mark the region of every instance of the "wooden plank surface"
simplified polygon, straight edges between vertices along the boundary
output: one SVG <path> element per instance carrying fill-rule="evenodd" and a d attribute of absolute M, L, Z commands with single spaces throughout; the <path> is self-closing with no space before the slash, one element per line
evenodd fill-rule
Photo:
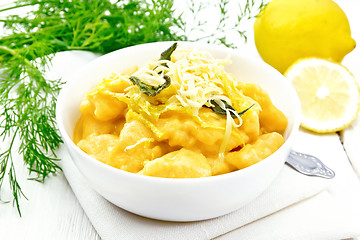
<path fill-rule="evenodd" d="M 52 176 L 43 184 L 33 181 L 27 181 L 27 172 L 22 163 L 22 159 L 16 161 L 17 174 L 20 179 L 21 185 L 28 199 L 21 198 L 22 217 L 20 218 L 15 208 L 13 208 L 11 203 L 0 203 L 0 227 L 1 235 L 0 239 L 87 239 L 100 239 L 78 202 L 62 173 L 56 176 Z M 358 44 L 360 44 L 360 23 L 359 18 L 360 6 L 360 2 L 356 0 L 337 1 L 345 11 L 351 23 L 353 34 Z M 353 140 L 358 138 L 360 135 L 359 119 L 355 125 L 351 128 L 347 129 L 342 136 L 345 148 L 349 152 L 348 156 L 352 158 L 352 161 L 360 161 L 358 153 L 359 143 L 355 144 Z M 358 46 L 353 53 L 349 54 L 344 60 L 344 64 L 360 79 L 360 72 L 359 63 L 360 50 Z M 1 193 L 4 201 L 11 199 L 11 193 L 6 186 L 7 182 L 4 180 L 4 187 Z M 328 148 L 342 148 L 341 141 L 334 141 L 334 136 L 332 136 Z M 78 60 L 79 64 L 83 64 L 92 57 L 88 56 Z M 6 147 L 5 143 L 1 143 L 0 149 Z"/>
<path fill-rule="evenodd" d="M 43 183 L 27 180 L 28 176 L 28 172 L 23 165 L 23 160 L 14 152 L 14 160 L 17 176 L 21 186 L 28 200 L 23 197 L 20 200 L 22 218 L 18 214 L 16 208 L 12 207 L 12 203 L 0 203 L 0 231 L 6 233 L 0 239 L 92 239 L 96 240 L 100 238 L 85 214 L 69 185 L 62 172 L 55 176 L 51 176 Z M 92 53 L 75 51 L 57 54 L 53 61 L 53 67 L 48 74 L 49 78 L 65 77 L 88 62 L 98 56 Z M 5 179 L 3 188 L 1 194 L 4 202 L 12 199 L 10 189 L 7 185 L 7 179 Z M 0 150 L 5 148 L 8 143 L 4 141 L 0 146 Z"/>

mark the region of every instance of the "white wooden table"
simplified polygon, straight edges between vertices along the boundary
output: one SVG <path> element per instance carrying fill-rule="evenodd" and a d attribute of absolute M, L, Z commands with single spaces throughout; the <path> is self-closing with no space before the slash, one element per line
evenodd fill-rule
<path fill-rule="evenodd" d="M 44 184 L 33 181 L 26 180 L 27 176 L 27 170 L 23 167 L 22 160 L 16 161 L 17 175 L 23 190 L 28 199 L 22 198 L 20 202 L 22 213 L 21 219 L 16 210 L 11 203 L 0 203 L 0 239 L 100 239 L 100 238 L 85 214 L 68 184 L 62 172 L 56 176 L 51 176 Z M 354 143 L 353 139 L 360 134 L 360 117 L 352 128 L 347 129 L 342 140 L 337 134 L 323 135 L 322 139 L 328 144 L 327 148 L 336 148 L 343 152 L 342 141 L 345 143 L 345 150 L 351 152 L 352 161 L 360 161 L 360 155 L 354 154 L 359 147 L 360 142 Z M 360 44 L 360 1 L 356 0 L 337 0 L 338 4 L 343 8 L 347 15 L 351 24 L 352 34 L 353 38 Z M 360 80 L 360 49 L 358 46 L 354 51 L 345 58 L 343 63 L 351 70 L 358 80 Z M 4 201 L 10 199 L 11 193 L 4 181 L 4 187 L 1 193 Z M 256 51 L 252 43 L 253 39 L 249 31 L 249 46 L 256 55 Z M 77 59 L 79 65 L 85 63 L 89 58 Z"/>

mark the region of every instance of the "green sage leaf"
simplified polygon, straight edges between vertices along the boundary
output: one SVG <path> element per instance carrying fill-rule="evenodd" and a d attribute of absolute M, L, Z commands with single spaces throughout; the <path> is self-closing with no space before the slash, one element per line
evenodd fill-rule
<path fill-rule="evenodd" d="M 138 86 L 141 92 L 149 96 L 153 97 L 160 93 L 162 90 L 170 86 L 171 82 L 171 80 L 169 76 L 165 75 L 163 77 L 165 81 L 163 84 L 156 86 L 152 86 L 154 85 L 147 84 L 140 80 L 138 77 L 134 76 L 130 76 L 130 80 L 133 84 Z"/>
<path fill-rule="evenodd" d="M 234 108 L 224 100 L 219 100 L 224 104 L 225 108 L 225 109 L 220 106 L 215 100 L 211 99 L 208 101 L 210 104 L 210 106 L 204 105 L 204 106 L 209 108 L 215 112 L 221 115 L 226 115 L 227 110 L 231 110 L 229 111 L 232 118 L 236 118 L 237 117 L 235 113 L 233 113 L 237 111 Z M 246 113 L 250 108 L 254 106 L 254 104 L 251 105 L 251 106 L 242 111 L 237 113 L 240 116 Z"/>

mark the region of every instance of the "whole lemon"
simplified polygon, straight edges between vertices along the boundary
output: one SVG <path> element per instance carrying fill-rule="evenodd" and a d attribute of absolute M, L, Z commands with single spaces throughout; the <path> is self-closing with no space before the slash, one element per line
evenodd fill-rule
<path fill-rule="evenodd" d="M 339 6 L 331 0 L 272 0 L 259 15 L 255 21 L 254 26 L 254 30 L 255 44 L 262 59 L 282 73 L 294 62 L 300 58 L 311 57 L 317 57 L 332 60 L 337 62 L 341 62 L 344 56 L 350 52 L 355 48 L 356 43 L 351 37 L 351 33 L 349 23 L 345 14 Z"/>

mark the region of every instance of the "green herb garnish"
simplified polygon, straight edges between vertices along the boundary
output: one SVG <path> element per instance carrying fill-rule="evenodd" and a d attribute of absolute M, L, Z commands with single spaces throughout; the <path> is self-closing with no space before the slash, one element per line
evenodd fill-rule
<path fill-rule="evenodd" d="M 133 84 L 138 86 L 141 92 L 149 96 L 153 97 L 160 93 L 162 90 L 170 86 L 171 82 L 171 80 L 169 76 L 168 75 L 164 75 L 163 77 L 165 81 L 164 83 L 157 86 L 152 86 L 154 85 L 147 84 L 142 80 L 135 76 L 130 76 L 130 80 Z M 175 50 L 177 46 L 177 43 L 173 43 L 169 48 L 162 52 L 159 60 L 166 60 L 170 61 L 171 59 L 171 55 Z M 168 67 L 166 63 L 161 64 L 166 67 Z M 156 66 L 154 70 L 157 68 Z"/>
<path fill-rule="evenodd" d="M 228 110 L 232 118 L 236 118 L 238 114 L 239 117 L 240 116 L 244 114 L 254 106 L 254 104 L 242 111 L 237 113 L 237 115 L 235 114 L 236 112 L 236 110 L 229 104 L 224 100 L 220 100 L 224 106 L 224 108 L 219 105 L 218 102 L 212 99 L 208 101 L 210 104 L 210 106 L 204 105 L 204 106 L 209 108 L 215 112 L 221 115 L 226 115 Z"/>
<path fill-rule="evenodd" d="M 149 96 L 153 97 L 160 93 L 162 90 L 170 86 L 171 82 L 170 77 L 166 75 L 163 76 L 163 77 L 165 81 L 163 84 L 156 86 L 155 86 L 148 84 L 145 83 L 137 77 L 135 76 L 130 76 L 130 78 L 129 78 L 133 84 L 138 86 L 141 92 Z"/>
<path fill-rule="evenodd" d="M 175 42 L 174 44 L 167 49 L 161 53 L 159 61 L 160 60 L 166 60 L 170 61 L 171 60 L 171 56 L 174 51 L 175 51 L 177 47 L 177 43 Z"/>

